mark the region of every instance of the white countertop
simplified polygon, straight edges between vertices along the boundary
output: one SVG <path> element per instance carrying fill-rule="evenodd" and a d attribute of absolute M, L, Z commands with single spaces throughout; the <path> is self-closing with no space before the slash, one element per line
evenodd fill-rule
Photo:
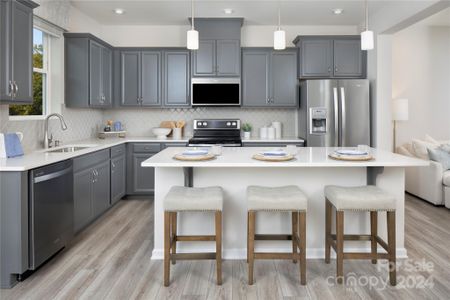
<path fill-rule="evenodd" d="M 222 155 L 218 156 L 214 159 L 207 161 L 180 161 L 173 158 L 175 154 L 182 152 L 183 148 L 176 147 L 166 149 L 141 163 L 142 167 L 397 167 L 426 166 L 430 163 L 426 161 L 404 156 L 385 151 L 372 148 L 372 155 L 376 158 L 370 161 L 356 162 L 335 160 L 328 157 L 328 154 L 333 152 L 337 148 L 333 147 L 298 147 L 298 153 L 294 160 L 283 162 L 268 162 L 256 160 L 252 158 L 253 155 L 263 150 L 267 149 L 267 147 L 234 147 L 222 149 Z"/>
<path fill-rule="evenodd" d="M 24 171 L 44 166 L 83 155 L 118 145 L 131 142 L 143 142 L 166 143 L 187 143 L 190 137 L 185 137 L 176 140 L 170 137 L 165 140 L 161 140 L 154 137 L 137 137 L 115 138 L 108 138 L 104 139 L 94 138 L 73 142 L 56 147 L 48 150 L 53 150 L 69 146 L 90 146 L 89 148 L 69 153 L 49 153 L 42 149 L 29 153 L 27 153 L 23 156 L 12 158 L 0 158 L 0 171 Z M 287 137 L 282 139 L 270 140 L 262 140 L 258 138 L 253 138 L 249 140 L 243 140 L 246 142 L 298 142 L 304 140 Z"/>

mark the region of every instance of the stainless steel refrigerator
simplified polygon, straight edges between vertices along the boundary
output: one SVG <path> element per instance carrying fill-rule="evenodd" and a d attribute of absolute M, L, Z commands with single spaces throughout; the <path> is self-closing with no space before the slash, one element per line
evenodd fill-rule
<path fill-rule="evenodd" d="M 359 145 L 370 145 L 370 113 L 369 84 L 368 80 L 350 79 L 344 80 L 304 80 L 300 81 L 300 107 L 298 111 L 298 135 L 306 140 L 306 145 L 311 147 L 328 146 L 332 146 L 353 147 Z"/>

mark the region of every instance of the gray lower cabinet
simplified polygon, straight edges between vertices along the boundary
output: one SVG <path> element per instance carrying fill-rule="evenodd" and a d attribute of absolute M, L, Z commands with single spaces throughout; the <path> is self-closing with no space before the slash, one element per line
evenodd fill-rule
<path fill-rule="evenodd" d="M 366 78 L 366 51 L 361 51 L 360 36 L 299 36 L 293 41 L 299 49 L 299 78 Z"/>
<path fill-rule="evenodd" d="M 248 48 L 243 50 L 242 59 L 242 95 L 244 107 L 296 107 L 298 103 L 297 66 L 297 49 L 289 49 L 282 51 L 277 51 L 267 48 Z"/>
<path fill-rule="evenodd" d="M 164 51 L 164 67 L 163 72 L 164 76 L 163 103 L 165 107 L 177 107 L 190 106 L 190 53 L 186 50 L 171 50 L 169 51 Z"/>
<path fill-rule="evenodd" d="M 110 170 L 109 149 L 78 157 L 73 160 L 74 172 L 74 231 L 77 232 L 83 228 L 109 208 L 110 204 Z"/>
<path fill-rule="evenodd" d="M 0 41 L 0 103 L 13 104 L 28 104 L 33 102 L 32 76 L 33 66 L 33 61 L 32 57 L 33 49 L 33 11 L 38 5 L 32 1 L 24 0 L 19 1 L 15 0 L 10 0 L 6 1 L 2 0 L 0 3 Z"/>
<path fill-rule="evenodd" d="M 126 145 L 120 145 L 111 148 L 111 204 L 113 204 L 120 200 L 126 193 Z"/>
<path fill-rule="evenodd" d="M 161 150 L 161 145 L 158 143 L 129 143 L 127 146 L 127 195 L 139 195 L 154 194 L 154 168 L 142 167 L 141 163 Z"/>
<path fill-rule="evenodd" d="M 162 102 L 161 97 L 162 93 L 161 74 L 162 55 L 160 51 L 131 51 L 121 51 L 121 106 L 160 106 Z"/>
<path fill-rule="evenodd" d="M 64 33 L 65 41 L 65 103 L 67 107 L 82 108 L 108 108 L 112 106 L 112 72 L 113 68 L 112 55 L 112 47 L 94 36 L 90 34 L 80 33 Z"/>
<path fill-rule="evenodd" d="M 202 77 L 240 77 L 240 66 L 241 54 L 240 41 L 237 39 L 201 39 L 199 42 L 199 49 L 192 52 L 192 72 L 193 76 Z"/>

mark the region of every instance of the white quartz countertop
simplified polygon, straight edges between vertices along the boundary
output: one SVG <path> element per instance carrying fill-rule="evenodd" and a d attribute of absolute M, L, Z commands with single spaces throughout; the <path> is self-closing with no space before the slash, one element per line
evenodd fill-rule
<path fill-rule="evenodd" d="M 23 156 L 12 158 L 0 158 L 0 172 L 5 171 L 24 171 L 44 166 L 83 155 L 118 145 L 131 142 L 166 143 L 187 143 L 190 137 L 184 137 L 181 139 L 174 139 L 170 137 L 165 140 L 161 140 L 154 137 L 128 137 L 124 138 L 108 138 L 104 139 L 94 138 L 73 142 L 56 147 L 48 150 L 53 150 L 70 146 L 89 146 L 88 148 L 70 153 L 49 153 L 42 149 L 29 153 L 27 153 Z M 304 140 L 291 137 L 284 138 L 273 140 L 269 140 L 257 138 L 253 138 L 249 140 L 244 140 L 244 142 L 271 142 L 275 143 L 292 142 L 301 142 Z"/>
<path fill-rule="evenodd" d="M 282 162 L 269 162 L 256 160 L 251 157 L 255 154 L 268 148 L 266 147 L 234 147 L 222 149 L 222 155 L 218 156 L 214 159 L 206 161 L 180 161 L 173 158 L 175 154 L 182 152 L 184 148 L 175 147 L 166 149 L 141 163 L 142 167 L 399 167 L 426 166 L 430 163 L 426 161 L 400 155 L 385 151 L 372 148 L 371 152 L 375 159 L 370 161 L 364 161 L 360 162 L 335 160 L 328 157 L 328 155 L 338 148 L 332 147 L 298 147 L 298 153 L 294 160 Z"/>

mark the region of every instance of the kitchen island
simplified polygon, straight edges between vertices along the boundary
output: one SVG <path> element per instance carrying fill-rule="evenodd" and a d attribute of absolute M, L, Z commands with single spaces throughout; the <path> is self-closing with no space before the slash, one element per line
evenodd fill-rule
<path fill-rule="evenodd" d="M 155 217 L 154 232 L 154 248 L 151 259 L 163 259 L 163 200 L 170 188 L 175 185 L 202 187 L 209 186 L 221 186 L 224 191 L 223 224 L 223 258 L 228 259 L 246 259 L 246 241 L 247 215 L 246 188 L 250 185 L 275 186 L 298 185 L 309 198 L 307 217 L 307 258 L 324 258 L 325 224 L 325 213 L 324 186 L 329 185 L 356 186 L 373 184 L 394 195 L 397 200 L 397 258 L 407 257 L 404 241 L 404 168 L 414 166 L 427 166 L 427 162 L 381 150 L 371 149 L 374 160 L 361 162 L 338 161 L 328 157 L 336 148 L 325 147 L 309 148 L 300 148 L 294 160 L 285 162 L 265 162 L 252 159 L 252 155 L 268 148 L 224 147 L 221 155 L 210 161 L 197 162 L 176 160 L 172 157 L 186 148 L 169 148 L 143 162 L 141 167 L 155 167 L 155 177 L 154 213 Z M 211 213 L 179 213 L 178 220 L 179 234 L 212 234 L 214 218 Z M 257 218 L 256 231 L 267 234 L 289 233 L 291 224 L 290 215 L 283 213 L 261 212 L 265 217 Z M 364 212 L 346 212 L 345 233 L 350 234 L 370 233 L 369 214 Z M 279 241 L 260 241 L 255 246 L 257 251 L 274 252 L 291 251 L 291 243 Z M 214 243 L 180 243 L 177 251 L 209 252 L 214 250 Z M 363 251 L 370 252 L 370 243 L 354 242 L 346 244 L 345 251 Z M 386 239 L 386 218 L 384 212 L 379 214 L 378 229 L 381 237 Z"/>

